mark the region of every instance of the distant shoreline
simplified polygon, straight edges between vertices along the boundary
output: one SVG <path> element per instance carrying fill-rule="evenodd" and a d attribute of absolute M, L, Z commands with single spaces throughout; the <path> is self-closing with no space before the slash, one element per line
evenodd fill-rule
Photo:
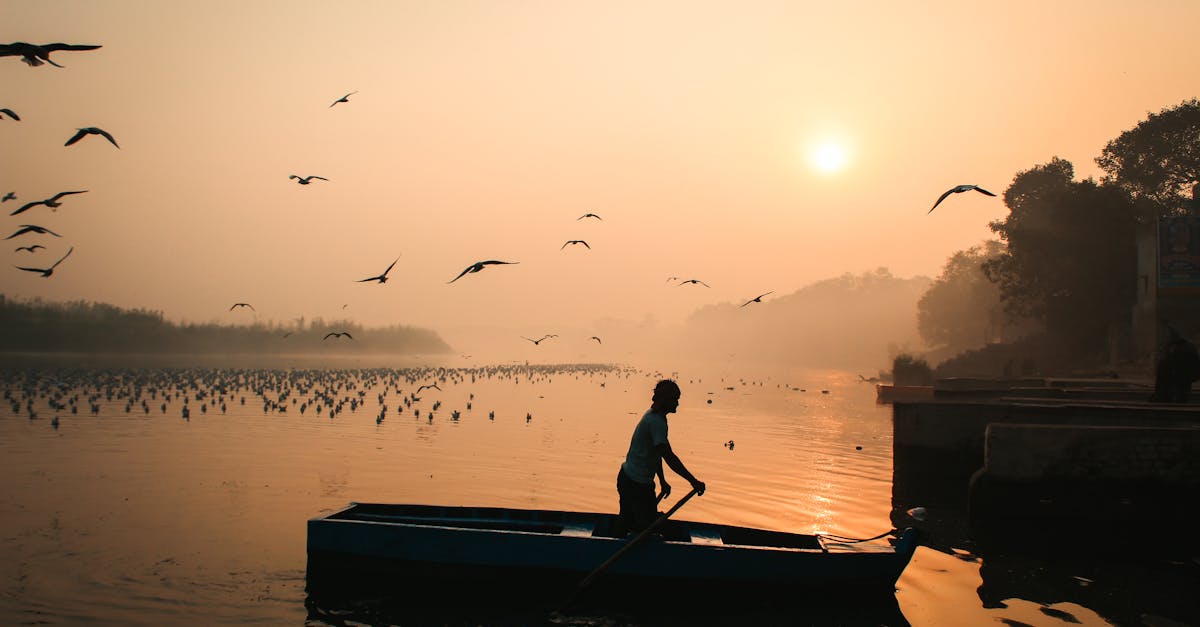
<path fill-rule="evenodd" d="M 331 354 L 309 353 L 260 353 L 248 352 L 226 353 L 211 352 L 197 353 L 173 353 L 167 352 L 141 353 L 29 351 L 0 351 L 0 368 L 151 367 L 273 368 L 405 368 L 446 366 L 452 356 L 446 354 L 396 353 Z"/>

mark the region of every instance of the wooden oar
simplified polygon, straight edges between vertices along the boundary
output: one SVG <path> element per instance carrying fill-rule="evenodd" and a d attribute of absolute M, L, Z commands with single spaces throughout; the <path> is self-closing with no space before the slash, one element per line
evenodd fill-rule
<path fill-rule="evenodd" d="M 619 550 L 582 580 L 574 591 L 558 609 L 560 612 L 566 609 L 578 596 L 584 590 L 590 586 L 595 579 L 609 568 L 630 550 L 647 537 L 659 527 L 691 498 L 697 493 L 697 489 L 693 489 L 670 509 L 661 515 L 648 527 L 627 543 Z"/>

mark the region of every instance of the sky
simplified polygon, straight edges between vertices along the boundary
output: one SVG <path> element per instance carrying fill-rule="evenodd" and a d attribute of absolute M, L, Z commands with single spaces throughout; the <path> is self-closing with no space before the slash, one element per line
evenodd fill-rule
<path fill-rule="evenodd" d="M 938 195 L 957 184 L 976 184 L 1001 195 L 1016 173 L 1059 156 L 1073 162 L 1080 177 L 1101 175 L 1093 161 L 1107 142 L 1155 112 L 1198 95 L 1200 3 L 1189 0 L 817 2 L 234 2 L 76 2 L 0 0 L 0 42 L 101 44 L 97 51 L 53 53 L 59 68 L 0 57 L 0 105 L 22 116 L 0 121 L 0 190 L 19 197 L 2 205 L 6 231 L 36 223 L 63 235 L 15 237 L 5 255 L 10 266 L 50 264 L 73 245 L 74 253 L 47 279 L 18 269 L 0 270 L 0 292 L 8 297 L 98 301 L 162 311 L 170 320 L 229 323 L 343 316 L 369 326 L 404 324 L 434 328 L 450 340 L 481 330 L 540 335 L 614 319 L 678 324 L 701 306 L 790 293 L 821 279 L 887 267 L 897 276 L 937 276 L 949 255 L 990 238 L 988 223 L 1008 214 L 1000 198 L 956 193 L 927 215 Z M 9 218 L 16 206 L 69 190 L 81 190 L 55 211 L 43 206 Z M 95 135 L 64 148 L 76 128 L 89 125 L 110 131 L 120 150 Z M 447 284 L 468 265 L 488 258 L 520 263 L 487 268 Z M 399 258 L 387 284 L 358 283 Z M 33 242 L 49 247 L 33 254 L 10 249 Z M 712 287 L 671 283 L 668 278 L 700 279 Z M 329 178 L 301 187 L 291 175 Z"/>

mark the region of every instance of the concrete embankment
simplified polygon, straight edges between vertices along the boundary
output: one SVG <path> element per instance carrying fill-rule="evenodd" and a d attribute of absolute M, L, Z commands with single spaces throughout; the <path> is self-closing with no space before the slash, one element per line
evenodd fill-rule
<path fill-rule="evenodd" d="M 1200 427 L 1200 405 L 1169 405 L 1134 402 L 1039 399 L 1035 400 L 995 398 L 986 400 L 914 402 L 896 402 L 893 406 L 894 434 L 894 498 L 900 503 L 964 503 L 967 495 L 967 483 L 974 472 L 984 466 L 985 437 L 989 424 L 1019 424 L 1147 428 Z"/>
<path fill-rule="evenodd" d="M 1090 539 L 1103 538 L 1106 546 L 1115 543 L 1136 545 L 1149 535 L 1178 544 L 1194 542 L 1194 499 L 1200 492 L 1200 426 L 1172 427 L 1069 425 L 994 423 L 985 429 L 985 464 L 970 480 L 968 509 L 973 527 L 1010 533 L 1015 530 L 1036 531 L 1041 538 L 1059 541 L 1070 536 Z"/>

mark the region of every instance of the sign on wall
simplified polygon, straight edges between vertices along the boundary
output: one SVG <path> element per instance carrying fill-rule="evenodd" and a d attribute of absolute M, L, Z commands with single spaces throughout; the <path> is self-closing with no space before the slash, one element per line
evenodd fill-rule
<path fill-rule="evenodd" d="M 1184 216 L 1181 217 L 1160 218 L 1158 222 L 1158 284 L 1159 288 L 1200 287 L 1200 216 Z"/>

